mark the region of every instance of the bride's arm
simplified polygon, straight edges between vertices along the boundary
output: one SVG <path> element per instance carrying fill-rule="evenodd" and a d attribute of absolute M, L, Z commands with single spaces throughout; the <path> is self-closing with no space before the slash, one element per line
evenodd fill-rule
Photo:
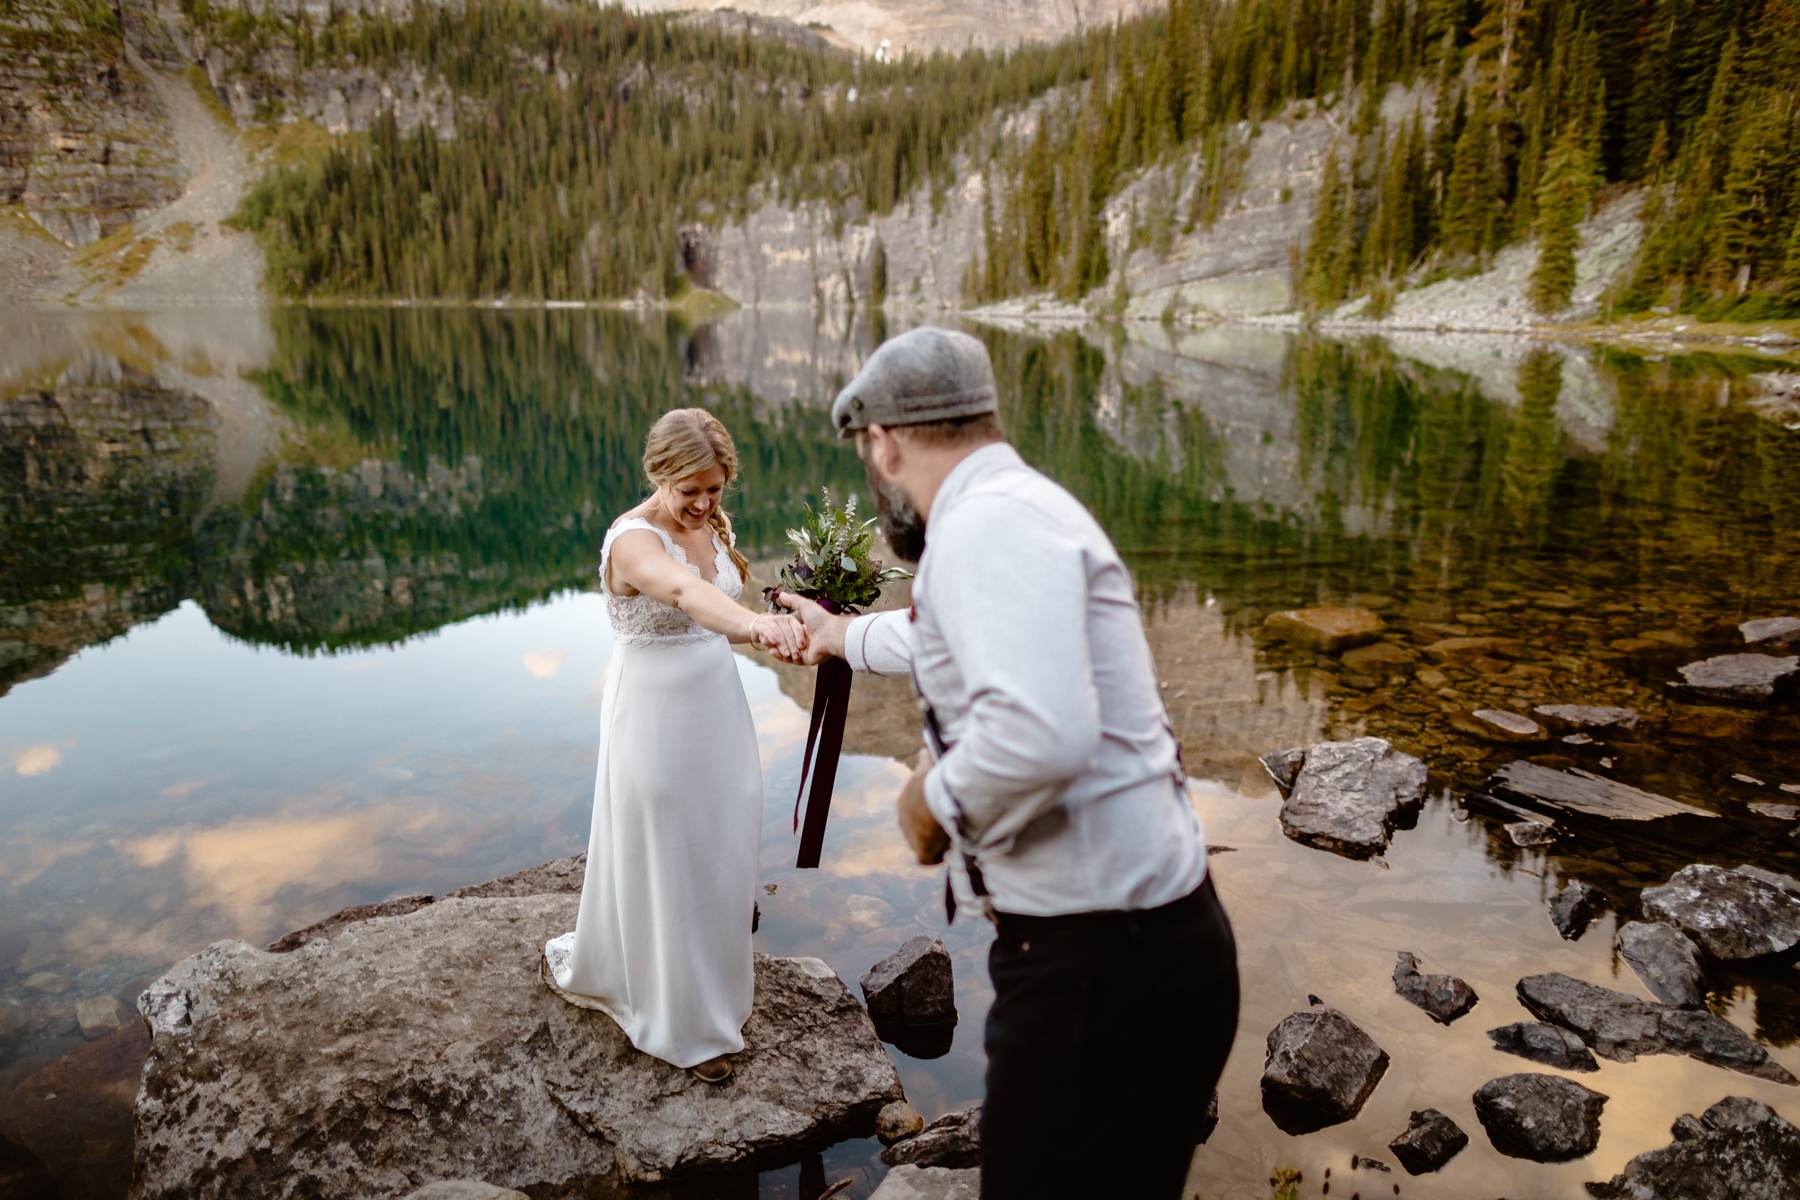
<path fill-rule="evenodd" d="M 683 612 L 707 630 L 724 635 L 733 642 L 751 642 L 785 656 L 796 656 L 805 648 L 805 629 L 796 618 L 772 614 L 757 614 L 747 610 L 713 584 L 703 580 L 669 554 L 654 533 L 641 529 L 619 534 L 608 557 L 614 583 L 621 583 Z"/>

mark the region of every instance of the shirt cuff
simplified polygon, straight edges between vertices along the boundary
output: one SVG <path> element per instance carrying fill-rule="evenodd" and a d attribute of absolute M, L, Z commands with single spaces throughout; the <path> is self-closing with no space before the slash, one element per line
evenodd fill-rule
<path fill-rule="evenodd" d="M 960 805 L 948 789 L 940 763 L 932 768 L 926 776 L 923 787 L 925 803 L 943 829 L 960 841 L 963 833 L 964 815 Z"/>
<path fill-rule="evenodd" d="M 881 613 L 872 613 L 858 616 L 852 619 L 845 632 L 844 643 L 844 658 L 854 672 L 868 673 L 870 669 L 866 656 L 868 635 L 871 626 Z"/>

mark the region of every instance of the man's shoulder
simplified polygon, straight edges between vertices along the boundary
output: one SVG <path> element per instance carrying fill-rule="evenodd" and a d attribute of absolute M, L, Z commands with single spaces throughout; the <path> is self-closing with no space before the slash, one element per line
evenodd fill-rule
<path fill-rule="evenodd" d="M 1095 536 L 1111 544 L 1087 508 L 1061 484 L 1023 461 L 985 477 L 971 486 L 945 516 L 944 527 L 963 533 L 979 533 L 991 536 L 996 521 L 1023 535 L 1035 534 L 1085 542 Z"/>

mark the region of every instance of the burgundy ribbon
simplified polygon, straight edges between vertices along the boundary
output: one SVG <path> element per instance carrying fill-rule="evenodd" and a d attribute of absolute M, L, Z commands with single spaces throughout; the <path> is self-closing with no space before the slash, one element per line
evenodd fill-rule
<path fill-rule="evenodd" d="M 828 814 L 842 747 L 853 673 L 847 662 L 836 657 L 826 659 L 817 669 L 808 738 L 795 803 L 794 828 L 801 835 L 796 868 L 815 868 L 819 866 Z M 802 797 L 805 801 L 804 827 L 801 820 Z M 835 612 L 831 604 L 821 601 L 821 606 Z"/>

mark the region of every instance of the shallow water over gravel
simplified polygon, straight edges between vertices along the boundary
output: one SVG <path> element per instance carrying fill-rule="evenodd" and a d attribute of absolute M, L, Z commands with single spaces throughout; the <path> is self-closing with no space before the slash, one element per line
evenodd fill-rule
<path fill-rule="evenodd" d="M 1148 629 L 1239 942 L 1245 1002 L 1216 1132 L 1194 1161 L 1200 1196 L 1265 1197 L 1274 1167 L 1301 1168 L 1305 1195 L 1361 1195 L 1573 1197 L 1667 1137 L 1675 1116 L 1747 1094 L 1800 1121 L 1800 1091 L 1675 1057 L 1647 1057 L 1576 1078 L 1610 1097 L 1595 1154 L 1557 1167 L 1504 1158 L 1485 1139 L 1469 1097 L 1488 1078 L 1540 1067 L 1493 1050 L 1484 1031 L 1530 1017 L 1512 994 L 1521 975 L 1557 970 L 1649 999 L 1611 944 L 1644 889 L 1692 860 L 1800 870 L 1799 825 L 1749 808 L 1800 802 L 1800 707 L 1729 708 L 1681 702 L 1667 685 L 1683 663 L 1742 648 L 1737 622 L 1800 612 L 1800 435 L 1761 412 L 1758 359 L 1443 339 L 1343 344 L 1245 328 L 1172 336 L 1159 329 L 1036 336 L 986 329 L 1018 446 L 1097 511 L 1136 571 Z M 175 960 L 223 936 L 260 944 L 353 903 L 449 889 L 575 852 L 586 843 L 600 686 L 611 641 L 592 581 L 594 549 L 609 518 L 633 502 L 642 432 L 665 407 L 708 403 L 737 434 L 746 470 L 732 508 L 765 577 L 788 519 L 821 484 L 851 488 L 860 470 L 827 432 L 822 408 L 871 345 L 867 330 L 822 328 L 797 315 L 741 313 L 707 330 L 586 312 L 0 315 L 0 1061 L 0 1133 L 32 1150 L 71 1197 L 124 1195 L 138 1057 L 133 1028 L 88 1042 L 75 1023 L 79 1000 L 134 994 Z M 822 870 L 793 871 L 790 823 L 811 677 L 742 655 L 767 783 L 760 949 L 822 956 L 851 982 L 915 931 L 943 935 L 956 963 L 961 1021 L 947 1055 L 897 1058 L 911 1099 L 929 1117 L 980 1096 L 987 930 L 968 917 L 945 929 L 939 877 L 908 865 L 889 810 L 918 730 L 903 684 L 859 681 Z M 1286 839 L 1260 753 L 1364 732 L 1386 737 L 1431 765 L 1430 799 L 1380 860 L 1353 862 Z M 1393 1059 L 1359 1118 L 1300 1138 L 1279 1132 L 1258 1102 L 1264 1037 L 1312 993 L 1355 1019 Z M 1473 797 L 1489 772 L 1516 758 L 1598 773 L 1719 814 L 1702 829 L 1572 828 L 1551 848 L 1517 849 Z M 1800 975 L 1788 969 L 1713 973 L 1708 1004 L 1800 1072 Z M 1560 703 L 1626 705 L 1641 715 L 1630 738 L 1501 746 L 1470 732 L 1469 712 Z M 1328 602 L 1378 613 L 1385 650 L 1348 656 L 1302 650 L 1264 631 L 1269 613 Z M 1470 1133 L 1471 1147 L 1435 1176 L 1351 1172 L 1352 1154 L 1377 1156 L 1423 1107 L 1442 1108 Z M 703 1194 L 806 1196 L 848 1174 L 859 1197 L 880 1181 L 871 1141 L 787 1169 L 707 1185 Z M 1472 984 L 1479 1004 L 1446 1029 L 1392 992 L 1397 950 Z M 1577 942 L 1558 937 L 1544 898 L 1575 878 L 1600 889 L 1609 908 Z"/>

